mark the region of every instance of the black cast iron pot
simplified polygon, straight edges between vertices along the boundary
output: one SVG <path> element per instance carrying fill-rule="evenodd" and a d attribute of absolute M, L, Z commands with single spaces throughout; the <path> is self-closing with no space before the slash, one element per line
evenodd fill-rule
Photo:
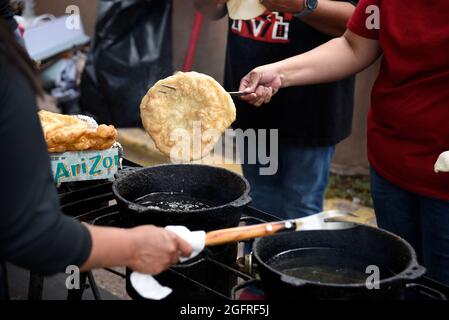
<path fill-rule="evenodd" d="M 400 299 L 406 285 L 424 274 L 425 269 L 417 263 L 415 251 L 406 241 L 387 231 L 364 225 L 358 225 L 352 229 L 309 231 L 279 234 L 275 236 L 257 239 L 253 246 L 253 255 L 258 266 L 262 284 L 266 296 L 271 299 Z M 375 275 L 380 270 L 377 286 Z"/>
<path fill-rule="evenodd" d="M 151 224 L 163 227 L 169 225 L 183 225 L 192 230 L 203 230 L 208 231 L 237 226 L 239 223 L 243 207 L 250 203 L 251 199 L 249 195 L 250 187 L 246 179 L 232 171 L 207 165 L 191 164 L 166 164 L 135 170 L 119 176 L 114 182 L 112 189 L 118 204 L 125 215 L 125 219 L 133 226 Z M 214 203 L 213 207 L 191 210 L 173 210 L 154 207 L 148 207 L 137 204 L 135 200 L 147 194 L 165 192 L 181 193 L 200 199 L 209 200 Z"/>

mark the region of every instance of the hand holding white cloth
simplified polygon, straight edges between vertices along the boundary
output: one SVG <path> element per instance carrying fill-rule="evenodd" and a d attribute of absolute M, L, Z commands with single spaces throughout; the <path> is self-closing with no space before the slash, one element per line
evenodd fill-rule
<path fill-rule="evenodd" d="M 434 169 L 436 173 L 443 172 L 449 172 L 449 151 L 446 151 L 441 154 L 435 164 Z"/>
<path fill-rule="evenodd" d="M 147 299 L 158 300 L 166 298 L 172 291 L 172 289 L 161 285 L 150 275 L 136 272 L 132 272 L 130 276 L 130 281 L 135 290 L 143 297 Z M 187 228 L 183 226 L 167 226 L 166 229 L 173 232 L 186 241 L 192 246 L 192 253 L 190 257 L 186 258 L 180 258 L 180 262 L 184 262 L 195 257 L 200 253 L 201 253 L 205 246 L 206 233 L 203 231 L 191 231 Z"/>

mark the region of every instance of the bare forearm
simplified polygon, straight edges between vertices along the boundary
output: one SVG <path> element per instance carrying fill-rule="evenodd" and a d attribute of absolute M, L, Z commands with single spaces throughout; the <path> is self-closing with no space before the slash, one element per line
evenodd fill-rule
<path fill-rule="evenodd" d="M 83 271 L 96 268 L 115 266 L 125 266 L 129 265 L 133 258 L 134 239 L 133 239 L 132 234 L 129 230 L 116 228 L 102 227 L 98 227 L 90 225 L 86 225 L 92 237 L 92 248 L 91 253 L 88 259 L 81 268 Z"/>
<path fill-rule="evenodd" d="M 361 71 L 373 63 L 381 53 L 378 41 L 361 38 L 348 31 L 344 36 L 334 39 L 323 45 L 306 53 L 275 63 L 271 65 L 280 75 L 283 87 L 330 82 L 338 80 L 357 73 Z"/>
<path fill-rule="evenodd" d="M 224 3 L 217 3 L 213 1 L 209 0 L 195 0 L 194 3 L 195 8 L 200 12 L 206 17 L 213 20 L 217 20 L 222 18 L 223 17 L 227 14 L 226 4 Z"/>
<path fill-rule="evenodd" d="M 264 103 L 268 103 L 276 92 L 283 87 L 307 85 L 329 82 L 335 81 L 357 73 L 368 67 L 379 57 L 382 52 L 379 41 L 366 38 L 357 35 L 348 29 L 343 36 L 332 40 L 306 53 L 271 64 L 255 68 L 244 77 L 240 83 L 239 90 L 247 93 L 239 98 L 256 106 L 260 106 Z"/>
<path fill-rule="evenodd" d="M 85 271 L 93 268 L 119 266 L 126 266 L 137 272 L 152 274 L 157 274 L 165 270 L 171 265 L 178 263 L 180 256 L 187 257 L 191 255 L 192 249 L 189 243 L 184 240 L 171 231 L 151 225 L 145 225 L 128 229 L 101 227 L 86 225 L 89 231 L 92 239 L 92 247 L 90 255 L 87 261 L 82 265 L 81 270 Z"/>
<path fill-rule="evenodd" d="M 309 25 L 320 32 L 334 36 L 341 36 L 345 32 L 347 23 L 355 9 L 353 4 L 346 2 L 336 1 L 322 0 L 318 2 L 318 8 L 309 15 L 301 19 L 305 23 Z"/>

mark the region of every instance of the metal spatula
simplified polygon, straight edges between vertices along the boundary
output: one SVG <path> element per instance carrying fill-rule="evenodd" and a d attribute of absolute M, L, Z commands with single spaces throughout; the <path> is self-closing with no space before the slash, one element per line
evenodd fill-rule
<path fill-rule="evenodd" d="M 227 243 L 234 242 L 273 235 L 282 232 L 288 232 L 316 230 L 331 230 L 348 229 L 353 227 L 357 224 L 350 222 L 332 221 L 332 219 L 355 216 L 352 213 L 343 211 L 338 211 L 327 211 L 323 212 L 303 218 L 298 219 L 275 222 L 239 227 L 224 229 L 208 232 L 206 235 L 206 246 L 213 246 Z"/>

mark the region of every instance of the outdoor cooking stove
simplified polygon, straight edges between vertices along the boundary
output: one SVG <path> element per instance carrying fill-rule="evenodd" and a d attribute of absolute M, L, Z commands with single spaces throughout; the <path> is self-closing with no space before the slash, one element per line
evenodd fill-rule
<path fill-rule="evenodd" d="M 219 300 L 230 300 L 242 297 L 253 299 L 263 299 L 263 292 L 258 284 L 251 259 L 251 255 L 238 254 L 237 244 L 232 244 L 211 249 L 206 249 L 200 256 L 185 263 L 172 268 L 156 277 L 162 284 L 173 288 L 173 293 L 166 299 Z M 87 181 L 63 184 L 59 189 L 59 196 L 62 208 L 65 213 L 81 221 L 88 222 L 99 225 L 123 227 L 129 227 L 115 202 L 111 187 L 112 181 Z M 449 296 L 449 288 L 426 278 L 421 278 L 415 285 L 408 287 L 404 295 L 404 299 L 424 299 L 439 300 Z M 79 290 L 69 290 L 68 299 L 81 299 L 84 291 L 90 287 L 96 299 L 102 299 L 91 272 L 82 275 L 81 280 L 84 284 Z M 241 221 L 246 224 L 260 223 L 279 220 L 275 217 L 251 207 L 246 207 Z M 42 294 L 42 279 L 35 275 L 30 279 L 30 297 L 39 298 Z M 120 278 L 127 287 L 127 291 L 132 299 L 141 299 L 130 285 L 126 275 L 111 269 L 105 269 Z M 133 170 L 140 166 L 124 159 L 123 164 L 123 170 Z M 249 285 L 259 289 L 260 294 L 247 294 Z"/>
<path fill-rule="evenodd" d="M 155 278 L 163 284 L 173 288 L 173 292 L 167 299 L 208 299 L 212 300 L 235 299 L 238 290 L 256 281 L 251 270 L 252 266 L 249 255 L 238 257 L 238 244 L 230 244 L 206 249 L 196 258 L 172 268 Z M 107 181 L 86 181 L 84 182 L 75 182 L 63 184 L 59 189 L 59 198 L 64 213 L 81 221 L 103 226 L 130 227 L 115 202 L 111 187 L 113 182 Z M 250 207 L 246 207 L 241 221 L 246 224 L 252 224 L 280 220 L 273 216 Z M 92 273 L 85 273 L 82 278 L 84 284 L 80 290 L 69 290 L 68 299 L 80 299 L 84 289 L 91 288 L 96 298 L 101 298 Z M 127 292 L 132 299 L 141 299 L 126 279 L 125 279 Z M 127 160 L 123 160 L 123 171 L 133 170 L 140 166 Z M 125 275 L 112 269 L 105 269 L 124 279 L 129 278 L 129 269 Z"/>

